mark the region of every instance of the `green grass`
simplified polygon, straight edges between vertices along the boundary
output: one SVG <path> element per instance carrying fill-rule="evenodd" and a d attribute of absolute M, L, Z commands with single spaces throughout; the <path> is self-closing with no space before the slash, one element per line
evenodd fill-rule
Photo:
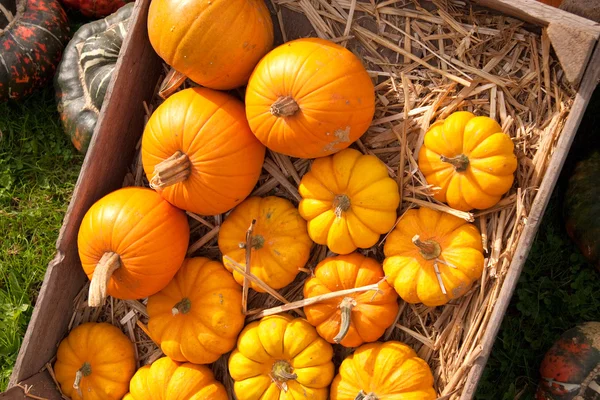
<path fill-rule="evenodd" d="M 48 263 L 54 255 L 54 246 L 83 158 L 74 151 L 59 122 L 53 91 L 50 87 L 20 103 L 0 104 L 0 199 L 0 391 L 5 388 L 30 317 Z"/>

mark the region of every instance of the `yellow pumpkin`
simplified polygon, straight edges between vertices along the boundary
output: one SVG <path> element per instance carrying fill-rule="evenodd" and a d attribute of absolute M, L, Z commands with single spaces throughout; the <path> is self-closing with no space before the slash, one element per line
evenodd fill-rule
<path fill-rule="evenodd" d="M 418 164 L 428 183 L 440 188 L 434 194 L 435 199 L 444 202 L 456 209 L 466 211 L 473 209 L 486 209 L 494 206 L 511 187 L 514 180 L 514 173 L 517 167 L 517 159 L 514 153 L 514 146 L 510 137 L 503 132 L 499 124 L 491 118 L 483 116 L 476 116 L 469 112 L 462 111 L 451 114 L 447 119 L 434 123 L 425 136 L 424 144 L 419 151 Z"/>
<path fill-rule="evenodd" d="M 366 344 L 355 350 L 355 352 L 343 361 L 331 387 L 331 400 L 432 400 L 437 398 L 436 393 L 433 388 L 434 378 L 428 365 L 423 359 L 419 358 L 413 349 L 403 343 L 395 341 L 389 341 L 384 343 L 379 342 Z"/>
<path fill-rule="evenodd" d="M 135 372 L 136 364 L 134 348 L 132 342 L 116 327 L 107 323 L 95 323 L 89 322 L 74 328 L 60 344 L 57 353 L 57 358 L 54 368 L 54 373 L 62 391 L 65 395 L 74 400 L 119 400 L 127 393 L 129 381 Z"/>
<path fill-rule="evenodd" d="M 312 240 L 318 244 L 327 245 L 332 252 L 340 254 L 347 254 L 359 248 L 368 248 L 376 244 L 382 234 L 387 233 L 393 226 L 397 218 L 396 210 L 400 201 L 397 183 L 389 177 L 385 164 L 375 156 L 365 155 L 354 149 L 345 149 L 334 155 L 314 160 L 310 171 L 302 177 L 299 187 L 299 192 L 302 197 L 299 207 L 299 212 L 308 222 L 308 232 Z"/>
<path fill-rule="evenodd" d="M 220 262 L 201 257 L 186 259 L 176 275 L 166 288 L 149 298 L 147 308 L 149 317 L 148 328 L 153 339 L 160 345 L 163 352 L 172 359 L 178 361 L 188 361 L 195 364 L 206 364 L 214 362 L 223 354 L 227 353 L 235 347 L 236 339 L 244 324 L 244 317 L 241 306 L 241 288 Z"/>
<path fill-rule="evenodd" d="M 218 245 L 224 257 L 224 265 L 231 271 L 232 267 L 225 257 L 229 257 L 241 265 L 245 267 L 246 243 L 246 234 L 253 220 L 256 220 L 251 239 L 251 264 L 250 272 L 274 289 L 283 288 L 293 281 L 301 268 L 305 266 L 309 258 L 312 242 L 307 233 L 306 223 L 291 202 L 282 198 L 272 196 L 264 198 L 251 197 L 235 208 L 223 223 L 219 232 Z M 234 270 L 233 275 L 238 283 L 243 284 L 244 276 Z M 265 291 L 252 282 L 250 287 L 259 292 Z"/>
<path fill-rule="evenodd" d="M 474 225 L 452 215 L 427 208 L 407 210 L 387 239 L 384 248 L 385 259 L 383 265 L 388 282 L 392 284 L 402 299 L 409 303 L 421 303 L 431 307 L 442 305 L 465 294 L 482 274 L 484 263 L 483 250 L 480 232 Z"/>
<path fill-rule="evenodd" d="M 208 367 L 189 363 L 181 364 L 166 357 L 162 357 L 154 362 L 139 369 L 131 380 L 129 387 L 130 391 L 122 400 L 227 400 L 228 396 L 224 387 L 220 382 L 216 381 L 212 372 Z"/>
<path fill-rule="evenodd" d="M 326 400 L 328 396 L 328 387 L 334 375 L 333 352 L 332 346 L 319 336 L 313 327 L 304 319 L 283 315 L 269 316 L 248 325 L 239 336 L 237 347 L 232 353 L 229 360 L 229 372 L 234 381 L 234 390 L 238 400 L 284 400 L 301 399 Z"/>

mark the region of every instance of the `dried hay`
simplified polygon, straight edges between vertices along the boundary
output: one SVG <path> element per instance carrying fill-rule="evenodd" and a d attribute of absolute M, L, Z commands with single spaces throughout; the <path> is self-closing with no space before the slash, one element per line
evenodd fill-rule
<path fill-rule="evenodd" d="M 409 344 L 430 364 L 435 377 L 435 387 L 442 398 L 459 398 L 470 368 L 482 351 L 481 342 L 539 186 L 573 101 L 574 92 L 566 82 L 563 71 L 551 53 L 548 36 L 527 30 L 522 22 L 460 1 L 435 1 L 431 3 L 403 0 L 271 0 L 285 41 L 297 38 L 292 33 L 307 27 L 305 17 L 310 23 L 312 34 L 344 45 L 360 56 L 376 84 L 376 115 L 368 132 L 352 146 L 367 154 L 374 154 L 387 164 L 389 173 L 399 184 L 402 201 L 398 216 L 413 207 L 431 207 L 474 222 L 481 229 L 485 258 L 484 274 L 466 295 L 442 307 L 433 308 L 401 302 L 397 323 L 386 332 L 384 339 L 400 340 Z M 501 202 L 491 209 L 469 213 L 454 210 L 430 198 L 432 190 L 417 167 L 416 157 L 429 125 L 457 110 L 465 110 L 495 118 L 513 139 L 519 163 L 514 186 Z M 70 327 L 89 321 L 107 321 L 120 327 L 136 344 L 138 366 L 147 364 L 163 355 L 147 334 L 144 302 L 110 299 L 102 309 L 86 308 L 86 286 L 75 300 L 75 310 Z M 268 150 L 262 175 L 252 195 L 285 197 L 297 205 L 299 198 L 297 185 L 310 166 L 310 160 L 294 159 Z M 309 262 L 293 283 L 278 292 L 260 294 L 250 290 L 248 296 L 249 320 L 256 319 L 266 309 L 286 310 L 281 304 L 301 300 L 304 281 L 315 265 L 329 254 L 324 246 L 315 245 Z M 188 212 L 192 237 L 188 255 L 221 258 L 217 243 L 218 230 L 226 215 L 203 217 Z M 123 185 L 149 186 L 143 173 L 139 151 Z M 231 395 L 232 382 L 227 372 L 227 354 L 212 366 L 217 377 L 226 384 Z M 383 237 L 378 245 L 360 252 L 383 261 Z M 336 344 L 335 360 L 337 365 L 352 351 Z M 157 95 L 151 105 L 146 105 L 147 117 L 162 100 Z M 302 308 L 293 311 L 302 316 Z M 183 87 L 194 85 L 187 81 Z"/>

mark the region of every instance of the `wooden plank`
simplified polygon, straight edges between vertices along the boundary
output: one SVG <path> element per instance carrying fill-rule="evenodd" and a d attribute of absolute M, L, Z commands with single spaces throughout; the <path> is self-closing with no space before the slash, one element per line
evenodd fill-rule
<path fill-rule="evenodd" d="M 490 354 L 504 316 L 516 286 L 549 200 L 578 128 L 590 99 L 600 78 L 600 45 L 598 45 L 590 62 L 568 118 L 561 134 L 549 165 L 539 189 L 520 239 L 497 302 L 482 340 L 483 350 L 481 356 L 474 364 L 469 373 L 465 387 L 460 398 L 462 400 L 469 400 L 473 398 L 479 381 Z"/>
<path fill-rule="evenodd" d="M 61 400 L 63 399 L 59 392 L 55 389 L 55 384 L 50 375 L 47 371 L 43 371 L 24 381 L 19 382 L 19 386 L 14 386 L 6 392 L 0 394 L 0 400 L 13 400 L 32 399 L 32 395 L 38 398 L 43 398 L 47 400 Z"/>
<path fill-rule="evenodd" d="M 73 311 L 72 306 L 73 299 L 87 279 L 82 271 L 77 251 L 77 235 L 82 218 L 92 204 L 101 197 L 122 186 L 123 179 L 134 153 L 137 142 L 142 133 L 145 113 L 141 99 L 151 99 L 162 66 L 160 60 L 151 47 L 147 35 L 146 21 L 150 0 L 138 0 L 135 6 L 131 28 L 122 48 L 122 55 L 117 64 L 96 129 L 81 171 L 57 241 L 57 254 L 48 267 L 41 290 L 9 383 L 9 387 L 37 373 L 54 355 L 58 344 L 65 334 Z"/>
<path fill-rule="evenodd" d="M 565 24 L 551 22 L 546 31 L 552 45 L 568 80 L 573 86 L 578 87 L 586 67 L 595 45 L 596 41 L 588 31 L 577 29 Z"/>

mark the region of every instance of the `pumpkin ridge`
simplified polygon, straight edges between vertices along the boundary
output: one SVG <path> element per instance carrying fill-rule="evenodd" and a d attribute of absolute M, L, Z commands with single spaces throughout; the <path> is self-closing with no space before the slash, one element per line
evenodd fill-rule
<path fill-rule="evenodd" d="M 307 89 L 305 90 L 310 91 L 301 97 L 305 101 L 310 101 L 310 98 L 323 89 L 334 83 L 336 83 L 341 80 L 349 78 L 355 75 L 362 75 L 364 72 L 364 66 L 362 70 L 357 70 L 349 74 L 342 75 L 332 80 L 330 80 L 326 83 L 318 86 L 318 87 L 312 90 Z M 308 82 L 313 78 L 319 74 L 312 74 L 303 87 L 304 88 L 308 86 Z"/>
<path fill-rule="evenodd" d="M 303 88 L 305 88 L 308 82 L 314 75 L 312 74 L 307 74 L 308 76 L 304 82 L 300 83 L 296 80 L 298 76 L 298 73 L 293 73 L 294 81 L 290 88 L 297 93 L 289 95 L 297 101 L 305 99 L 301 93 Z M 294 72 L 302 71 L 306 65 L 306 64 L 314 55 L 318 51 L 322 49 L 321 45 L 314 47 L 310 53 L 308 53 L 302 64 L 294 68 Z"/>
<path fill-rule="evenodd" d="M 372 233 L 381 235 L 382 234 L 374 230 L 368 225 L 351 209 L 348 211 L 352 212 L 352 214 L 367 230 L 372 232 Z M 354 240 L 350 231 L 349 231 L 350 237 L 351 235 L 353 242 Z M 380 210 L 374 210 L 377 211 L 382 211 Z M 356 207 L 359 208 L 361 207 Z"/>

